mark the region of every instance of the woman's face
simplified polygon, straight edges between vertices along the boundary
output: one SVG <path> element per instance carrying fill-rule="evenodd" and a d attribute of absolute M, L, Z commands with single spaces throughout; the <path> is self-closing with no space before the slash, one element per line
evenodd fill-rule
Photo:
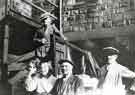
<path fill-rule="evenodd" d="M 30 62 L 30 64 L 28 66 L 28 70 L 34 72 L 32 73 L 36 73 L 37 69 L 35 63 L 32 62 L 34 61 Z"/>
<path fill-rule="evenodd" d="M 42 63 L 41 66 L 41 74 L 45 76 L 49 73 L 49 69 L 50 69 L 49 65 L 46 61 L 45 63 Z"/>
<path fill-rule="evenodd" d="M 45 20 L 45 24 L 48 25 L 50 25 L 52 23 L 52 19 L 49 17 L 48 16 Z"/>

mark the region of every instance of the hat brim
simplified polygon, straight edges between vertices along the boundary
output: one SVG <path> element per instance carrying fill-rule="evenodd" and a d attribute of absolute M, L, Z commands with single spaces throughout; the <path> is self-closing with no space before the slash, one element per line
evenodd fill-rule
<path fill-rule="evenodd" d="M 54 15 L 46 13 L 44 14 L 42 14 L 40 18 L 42 20 L 40 21 L 47 19 L 45 18 L 50 18 L 48 17 L 52 18 L 52 20 L 58 19 L 54 16 Z"/>
<path fill-rule="evenodd" d="M 72 65 L 73 66 L 74 66 L 73 62 L 72 62 L 68 60 L 60 60 L 58 63 L 61 65 L 66 62 Z"/>
<path fill-rule="evenodd" d="M 120 53 L 114 50 L 105 50 L 103 51 L 104 55 L 108 56 L 109 55 L 113 55 L 117 54 L 118 55 Z"/>

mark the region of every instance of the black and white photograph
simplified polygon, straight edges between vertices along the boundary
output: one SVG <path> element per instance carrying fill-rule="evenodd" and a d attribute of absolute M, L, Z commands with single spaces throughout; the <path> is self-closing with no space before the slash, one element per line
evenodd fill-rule
<path fill-rule="evenodd" d="M 0 95 L 135 95 L 135 0 L 0 0 Z"/>

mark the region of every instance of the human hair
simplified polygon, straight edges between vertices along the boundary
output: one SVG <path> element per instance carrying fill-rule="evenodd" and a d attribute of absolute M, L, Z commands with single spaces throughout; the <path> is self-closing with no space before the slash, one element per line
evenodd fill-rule
<path fill-rule="evenodd" d="M 42 25 L 46 26 L 45 25 L 47 24 L 44 23 L 47 18 L 50 18 L 51 20 L 51 24 L 50 22 L 51 25 L 55 23 L 55 19 L 49 16 L 50 17 L 45 18 L 41 20 Z"/>
<path fill-rule="evenodd" d="M 38 57 L 35 57 L 31 58 L 31 59 L 27 65 L 26 70 L 28 70 L 28 72 L 31 67 L 30 65 L 33 65 L 37 70 L 38 68 L 38 64 L 40 63 L 40 59 Z"/>
<path fill-rule="evenodd" d="M 48 75 L 48 76 L 52 74 L 52 61 L 48 59 L 41 59 L 41 61 L 38 66 L 38 72 L 41 73 L 42 66 L 43 64 L 47 64 L 49 68 Z"/>

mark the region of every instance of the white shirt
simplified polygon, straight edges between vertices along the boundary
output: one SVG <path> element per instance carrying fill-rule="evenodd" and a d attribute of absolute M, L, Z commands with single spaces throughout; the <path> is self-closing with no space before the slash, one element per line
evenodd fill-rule
<path fill-rule="evenodd" d="M 44 92 L 49 93 L 52 89 L 55 83 L 56 79 L 55 77 L 51 75 L 49 78 L 41 77 L 43 78 L 37 77 L 32 77 L 34 78 L 31 77 L 27 78 L 25 82 L 26 86 L 26 90 L 28 91 L 32 91 L 36 90 L 37 93 L 43 93 Z"/>
<path fill-rule="evenodd" d="M 117 63 L 114 63 L 110 64 L 107 68 L 108 72 L 105 78 L 105 80 L 103 86 L 103 95 L 109 95 L 107 94 L 112 95 L 125 95 L 125 87 L 122 83 L 122 77 L 128 77 L 132 78 L 135 77 L 135 73 L 131 71 L 127 68 Z"/>

